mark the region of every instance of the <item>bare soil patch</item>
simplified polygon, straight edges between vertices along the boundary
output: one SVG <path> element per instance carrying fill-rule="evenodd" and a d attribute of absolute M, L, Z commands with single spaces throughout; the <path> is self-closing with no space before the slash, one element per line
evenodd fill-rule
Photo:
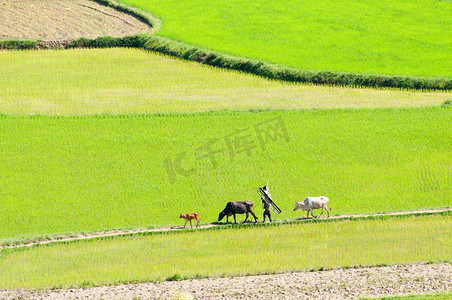
<path fill-rule="evenodd" d="M 27 39 L 60 40 L 70 39 L 83 37 L 94 38 L 101 36 L 109 36 L 118 37 L 136 34 L 150 30 L 149 26 L 131 15 L 120 12 L 112 8 L 104 6 L 89 0 L 0 0 L 0 39 Z"/>
<path fill-rule="evenodd" d="M 357 299 L 361 297 L 371 297 L 395 295 L 442 293 L 451 292 L 452 265 L 445 263 L 437 264 L 411 264 L 380 267 L 370 267 L 347 269 L 339 269 L 315 272 L 301 272 L 267 275 L 236 277 L 198 279 L 179 281 L 168 281 L 156 283 L 147 283 L 65 290 L 28 292 L 21 290 L 0 292 L 0 299 Z"/>

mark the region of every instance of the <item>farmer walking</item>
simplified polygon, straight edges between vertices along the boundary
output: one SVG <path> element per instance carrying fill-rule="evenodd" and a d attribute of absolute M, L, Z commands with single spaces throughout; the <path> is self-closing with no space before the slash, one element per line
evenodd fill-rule
<path fill-rule="evenodd" d="M 265 222 L 267 215 L 268 217 L 270 222 L 272 222 L 272 219 L 270 210 L 271 204 L 266 201 L 265 201 L 263 197 L 261 197 L 264 208 L 263 218 L 263 222 Z M 267 185 L 262 188 L 263 189 L 265 193 L 269 195 L 269 191 L 267 189 Z"/>

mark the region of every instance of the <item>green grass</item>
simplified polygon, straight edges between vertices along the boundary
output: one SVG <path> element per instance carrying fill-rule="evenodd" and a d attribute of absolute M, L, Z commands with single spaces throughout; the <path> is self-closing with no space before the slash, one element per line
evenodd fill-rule
<path fill-rule="evenodd" d="M 423 0 L 411 1 L 353 1 L 349 0 L 307 1 L 285 1 L 217 0 L 208 2 L 188 0 L 157 0 L 153 1 L 141 0 L 123 0 L 122 2 L 136 6 L 150 12 L 162 20 L 162 28 L 157 34 L 192 44 L 241 56 L 285 65 L 306 70 L 324 70 L 395 75 L 408 75 L 430 77 L 452 77 L 452 46 L 450 36 L 451 28 L 452 5 L 450 1 Z"/>
<path fill-rule="evenodd" d="M 438 300 L 445 300 L 452 299 L 452 293 L 441 293 L 437 294 L 418 295 L 398 296 L 392 296 L 377 298 L 360 298 L 360 300 L 368 300 L 372 299 L 377 300 L 429 300 L 433 299 Z"/>
<path fill-rule="evenodd" d="M 0 242 L 39 235 L 129 227 L 184 224 L 178 217 L 180 213 L 200 211 L 202 222 L 214 222 L 227 201 L 254 200 L 257 215 L 262 219 L 262 208 L 256 189 L 270 179 L 270 188 L 275 201 L 284 212 L 278 217 L 284 219 L 300 217 L 303 213 L 292 211 L 295 201 L 301 201 L 307 196 L 326 195 L 335 214 L 407 210 L 450 206 L 451 182 L 451 148 L 452 134 L 450 129 L 452 110 L 449 106 L 428 108 L 359 110 L 319 110 L 280 112 L 226 112 L 172 115 L 144 115 L 51 117 L 47 116 L 0 116 L 0 208 Z M 264 151 L 254 130 L 254 126 L 271 120 L 282 121 L 287 129 L 289 142 L 281 137 L 266 142 Z M 167 170 L 177 171 L 176 167 L 167 169 L 164 161 L 169 158 L 174 164 L 180 154 L 185 152 L 180 167 L 184 170 L 195 169 L 196 173 L 172 173 Z M 234 152 L 226 151 L 226 137 L 244 137 L 244 148 L 233 147 Z M 209 144 L 214 150 L 225 149 L 224 153 L 214 155 L 216 167 L 206 155 Z M 265 126 L 258 131 L 265 135 L 275 133 Z"/>
<path fill-rule="evenodd" d="M 0 289 L 65 287 L 113 284 L 123 282 L 147 281 L 193 277 L 254 274 L 350 266 L 391 264 L 451 259 L 450 250 L 452 243 L 448 233 L 452 230 L 451 217 L 432 216 L 384 220 L 324 223 L 305 225 L 288 225 L 272 227 L 201 231 L 161 235 L 139 236 L 88 241 L 31 248 L 20 251 L 4 252 L 0 258 Z M 304 256 L 309 252 L 309 260 Z"/>
<path fill-rule="evenodd" d="M 334 87 L 298 85 L 266 80 L 258 77 L 213 68 L 170 58 L 135 49 L 79 49 L 62 51 L 5 51 L 0 53 L 0 113 L 15 114 L 48 114 L 57 115 L 109 113 L 113 114 L 146 113 L 194 112 L 216 110 L 243 110 L 270 109 L 391 107 L 437 105 L 452 98 L 452 93 L 435 93 L 389 90 L 358 89 Z"/>

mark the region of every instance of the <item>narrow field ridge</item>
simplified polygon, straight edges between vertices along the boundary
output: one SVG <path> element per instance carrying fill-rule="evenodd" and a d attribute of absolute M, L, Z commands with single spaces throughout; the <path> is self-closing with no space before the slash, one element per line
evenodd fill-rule
<path fill-rule="evenodd" d="M 141 228 L 133 229 L 123 229 L 85 233 L 87 234 L 79 233 L 69 234 L 65 236 L 61 236 L 54 238 L 48 238 L 44 237 L 40 238 L 36 241 L 0 246 L 0 251 L 4 249 L 15 249 L 25 247 L 29 247 L 54 243 L 68 242 L 82 240 L 86 240 L 109 237 L 124 236 L 128 236 L 136 234 L 157 233 L 163 233 L 171 231 L 176 231 L 183 230 L 184 226 L 178 226 L 176 227 Z M 370 214 L 356 214 L 332 216 L 328 219 L 338 220 L 355 219 L 365 219 L 370 217 L 391 216 L 417 215 L 441 213 L 444 212 L 452 211 L 452 208 L 444 208 L 438 209 L 412 211 L 405 211 Z M 211 224 L 200 225 L 198 228 L 194 227 L 190 230 L 199 230 L 217 227 L 218 229 L 228 224 L 209 223 Z M 273 223 L 286 224 L 306 220 L 312 220 L 312 218 L 307 219 L 301 218 L 296 219 L 278 220 Z M 186 229 L 190 229 L 189 225 L 187 225 Z"/>
<path fill-rule="evenodd" d="M 357 299 L 361 297 L 378 297 L 396 295 L 451 293 L 452 264 L 447 263 L 433 264 L 407 264 L 378 267 L 365 267 L 345 269 L 341 268 L 324 271 L 310 272 L 300 272 L 277 274 L 234 277 L 195 279 L 179 281 L 168 281 L 152 283 L 145 283 L 62 290 L 29 291 L 23 290 L 0 291 L 0 299 L 147 299 Z"/>

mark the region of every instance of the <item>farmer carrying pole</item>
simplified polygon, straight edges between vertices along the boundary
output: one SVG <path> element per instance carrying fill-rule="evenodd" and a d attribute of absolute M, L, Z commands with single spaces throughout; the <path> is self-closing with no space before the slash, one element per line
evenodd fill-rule
<path fill-rule="evenodd" d="M 271 223 L 272 221 L 271 213 L 269 208 L 273 209 L 276 214 L 280 214 L 282 212 L 280 208 L 273 202 L 268 186 L 268 182 L 267 181 L 267 185 L 263 187 L 259 187 L 257 191 L 261 198 L 264 206 L 264 223 L 267 215 L 269 219 Z"/>
<path fill-rule="evenodd" d="M 270 222 L 272 222 L 271 211 L 270 213 L 271 204 L 265 199 L 265 195 L 261 196 L 261 197 L 264 208 L 263 218 L 263 222 L 265 222 L 267 215 L 268 217 Z M 268 190 L 268 182 L 267 185 L 262 188 L 262 189 L 266 195 L 267 194 L 271 200 L 271 197 Z"/>

